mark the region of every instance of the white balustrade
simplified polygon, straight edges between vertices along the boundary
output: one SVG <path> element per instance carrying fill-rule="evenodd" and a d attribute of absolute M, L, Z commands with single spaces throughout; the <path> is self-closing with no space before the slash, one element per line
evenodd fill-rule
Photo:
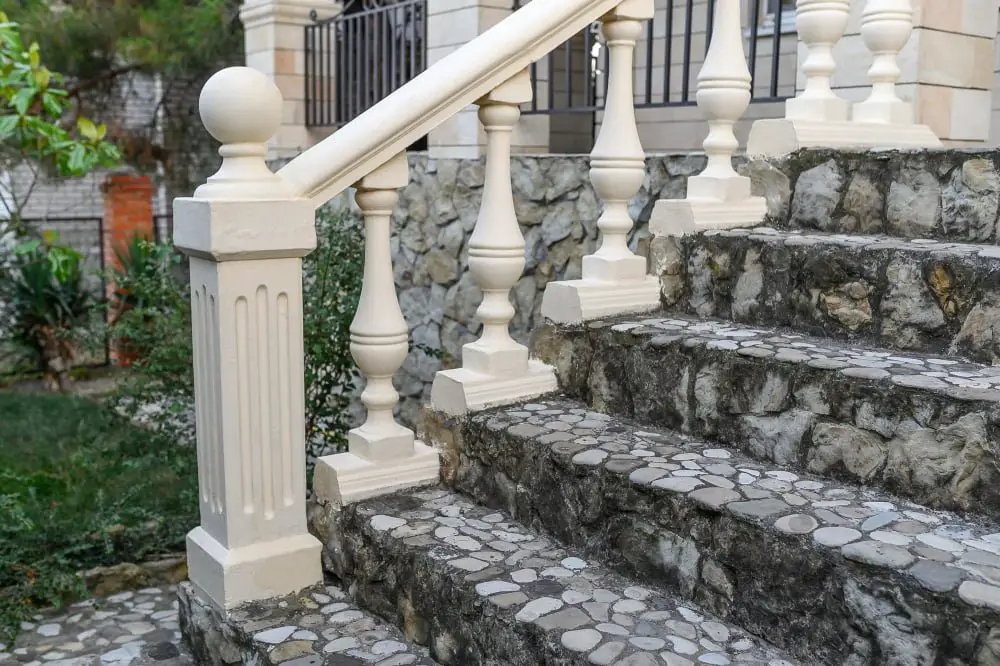
<path fill-rule="evenodd" d="M 475 228 L 469 242 L 469 269 L 484 294 L 477 315 L 484 325 L 480 339 L 464 346 L 462 353 L 463 367 L 437 373 L 432 390 L 432 407 L 446 413 L 457 414 L 511 402 L 557 390 L 557 382 L 552 367 L 529 359 L 529 350 L 510 336 L 509 326 L 515 312 L 510 300 L 510 292 L 522 275 L 525 264 L 525 244 L 515 212 L 510 169 L 512 132 L 520 117 L 519 105 L 531 101 L 532 89 L 529 71 L 524 70 L 477 102 L 480 120 L 487 136 L 485 178 L 482 202 Z"/>
<path fill-rule="evenodd" d="M 221 142 L 222 167 L 192 197 L 175 200 L 175 245 L 190 257 L 199 493 L 201 522 L 187 537 L 189 576 L 199 593 L 220 609 L 230 609 L 246 601 L 285 595 L 321 581 L 320 543 L 308 533 L 306 519 L 301 258 L 315 248 L 314 205 L 298 196 L 265 165 L 266 145 L 281 123 L 282 101 L 279 91 L 263 74 L 248 68 L 229 68 L 208 80 L 200 98 L 201 117 L 208 131 Z"/>
<path fill-rule="evenodd" d="M 602 18 L 602 29 L 609 51 L 608 89 L 603 120 L 591 157 L 591 180 L 605 207 L 597 223 L 602 235 L 600 248 L 593 254 L 583 258 L 582 279 L 548 283 L 543 299 L 542 314 L 557 323 L 576 323 L 609 315 L 649 311 L 659 306 L 658 280 L 646 274 L 646 260 L 630 251 L 627 240 L 634 224 L 628 209 L 629 201 L 639 192 L 645 177 L 645 153 L 641 144 L 635 119 L 633 70 L 636 44 L 644 29 L 644 22 L 653 18 L 654 6 L 653 0 L 627 0 Z"/>
<path fill-rule="evenodd" d="M 396 422 L 393 412 L 399 398 L 392 379 L 404 362 L 409 350 L 409 329 L 400 309 L 394 279 L 390 246 L 391 217 L 399 197 L 398 190 L 408 184 L 409 172 L 405 153 L 401 153 L 357 183 L 355 198 L 365 220 L 365 250 L 363 284 L 358 309 L 351 326 L 351 353 L 367 381 L 361 399 L 368 411 L 366 423 L 348 433 L 349 452 L 323 457 L 316 462 L 314 485 L 317 496 L 340 505 L 408 487 L 436 483 L 439 477 L 439 458 L 437 452 L 416 439 L 413 431 Z"/>
<path fill-rule="evenodd" d="M 895 87 L 902 74 L 897 61 L 900 52 L 909 40 L 913 31 L 913 11 L 909 0 L 868 0 L 862 14 L 861 34 L 865 44 L 873 55 L 873 63 L 868 73 L 872 83 L 872 94 L 863 102 L 854 105 L 853 116 L 855 121 L 908 125 L 914 122 L 913 105 L 898 98 Z"/>
<path fill-rule="evenodd" d="M 708 158 L 707 166 L 699 175 L 689 178 L 686 198 L 682 200 L 659 200 L 650 218 L 650 231 L 655 235 L 677 235 L 702 229 L 744 226 L 761 223 L 767 211 L 765 198 L 751 196 L 750 178 L 737 174 L 731 161 L 739 144 L 734 132 L 735 124 L 747 110 L 751 97 L 751 77 L 744 53 L 740 8 L 741 0 L 716 0 L 713 29 L 708 53 L 698 77 L 697 104 L 708 118 L 709 133 L 703 144 Z"/>
<path fill-rule="evenodd" d="M 927 126 L 915 123 L 912 105 L 897 98 L 895 86 L 901 75 L 896 59 L 913 32 L 913 13 L 909 0 L 855 0 L 866 2 L 862 20 L 862 38 L 875 57 L 869 75 L 873 82 L 872 95 L 865 101 L 852 107 L 831 90 L 831 80 L 837 70 L 832 50 L 844 35 L 852 0 L 796 0 L 796 28 L 808 51 L 803 67 L 806 77 L 806 86 L 795 98 L 787 101 L 785 119 L 760 120 L 754 123 L 748 141 L 747 152 L 752 155 L 785 155 L 801 148 L 818 147 L 851 148 L 906 148 L 941 147 L 941 142 Z"/>

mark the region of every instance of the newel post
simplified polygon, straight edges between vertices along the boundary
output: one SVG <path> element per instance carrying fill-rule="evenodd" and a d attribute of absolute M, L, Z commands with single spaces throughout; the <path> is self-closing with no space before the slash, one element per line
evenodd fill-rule
<path fill-rule="evenodd" d="M 414 432 L 396 421 L 393 412 L 399 397 L 392 380 L 406 359 L 409 347 L 409 330 L 399 305 L 393 274 L 390 240 L 391 217 L 399 197 L 398 190 L 406 186 L 409 179 L 408 164 L 405 153 L 401 153 L 355 184 L 355 198 L 364 219 L 365 237 L 363 282 L 359 305 L 351 325 L 351 353 L 367 382 L 361 397 L 368 413 L 365 423 L 348 434 L 349 452 L 322 457 L 317 461 L 314 476 L 314 492 L 319 500 L 337 506 L 410 487 L 437 483 L 440 463 L 437 451 L 415 439 Z"/>
<path fill-rule="evenodd" d="M 201 119 L 211 135 L 221 142 L 222 167 L 190 197 L 174 200 L 174 244 L 190 257 L 198 470 L 201 523 L 187 537 L 189 576 L 196 590 L 219 609 L 230 609 L 242 603 L 291 593 L 321 581 L 320 543 L 308 533 L 306 519 L 301 258 L 315 248 L 314 205 L 298 196 L 265 165 L 266 145 L 281 123 L 282 99 L 279 90 L 262 74 L 247 67 L 222 69 L 206 83 L 200 98 Z"/>
<path fill-rule="evenodd" d="M 658 279 L 646 274 L 646 261 L 629 250 L 627 240 L 634 223 L 629 211 L 629 202 L 639 191 L 645 178 L 645 154 L 639 138 L 634 105 L 634 65 L 636 44 L 643 31 L 644 22 L 654 17 L 654 0 L 626 0 L 602 18 L 602 30 L 607 40 L 609 55 L 608 89 L 603 122 L 591 155 L 591 180 L 605 208 L 597 223 L 602 237 L 598 251 L 583 258 L 582 280 L 550 282 L 543 297 L 542 314 L 550 320 L 561 323 L 575 323 L 610 315 L 650 311 L 659 306 Z"/>

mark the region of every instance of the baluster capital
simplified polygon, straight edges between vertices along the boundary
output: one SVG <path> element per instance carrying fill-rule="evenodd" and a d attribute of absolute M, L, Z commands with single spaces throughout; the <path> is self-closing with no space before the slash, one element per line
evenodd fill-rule
<path fill-rule="evenodd" d="M 654 0 L 625 0 L 605 15 L 601 21 L 608 22 L 627 20 L 634 20 L 641 21 L 653 19 L 655 14 L 655 4 Z"/>
<path fill-rule="evenodd" d="M 533 97 L 533 89 L 529 69 L 523 69 L 506 81 L 495 88 L 489 93 L 476 101 L 477 106 L 498 105 L 518 105 L 530 102 Z"/>
<path fill-rule="evenodd" d="M 406 152 L 398 154 L 355 183 L 355 187 L 360 190 L 396 190 L 406 187 L 409 182 L 409 167 Z"/>

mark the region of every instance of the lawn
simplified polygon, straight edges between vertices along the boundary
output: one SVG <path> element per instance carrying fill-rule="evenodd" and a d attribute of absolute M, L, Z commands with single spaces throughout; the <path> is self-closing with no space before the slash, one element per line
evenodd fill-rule
<path fill-rule="evenodd" d="M 75 572 L 94 566 L 143 561 L 155 555 L 183 549 L 184 536 L 197 522 L 197 469 L 194 448 L 165 440 L 163 436 L 130 424 L 92 400 L 64 395 L 0 391 L 0 632 L 11 630 L 37 607 L 51 605 L 84 593 Z"/>

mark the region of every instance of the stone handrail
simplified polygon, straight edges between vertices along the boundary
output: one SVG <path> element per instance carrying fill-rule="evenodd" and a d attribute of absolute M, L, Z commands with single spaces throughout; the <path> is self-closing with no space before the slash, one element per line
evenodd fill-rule
<path fill-rule="evenodd" d="M 534 0 L 487 31 L 439 61 L 323 141 L 307 150 L 281 169 L 278 174 L 300 196 L 311 199 L 318 207 L 387 162 L 421 137 L 496 88 L 616 7 L 635 4 L 635 0 Z"/>

